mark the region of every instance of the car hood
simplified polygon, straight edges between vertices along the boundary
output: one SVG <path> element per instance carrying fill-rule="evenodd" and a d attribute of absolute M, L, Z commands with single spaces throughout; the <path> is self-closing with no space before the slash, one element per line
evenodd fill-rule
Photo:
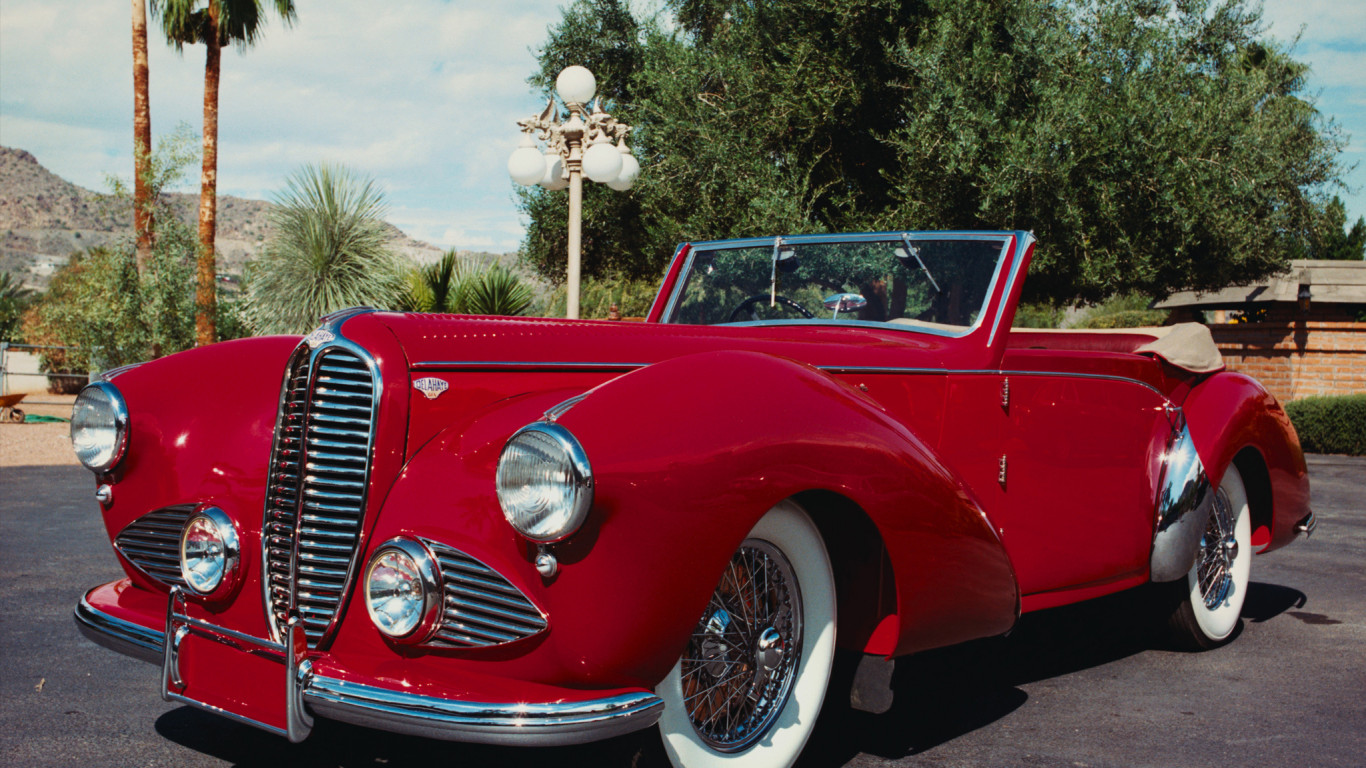
<path fill-rule="evenodd" d="M 789 358 L 820 367 L 869 366 L 941 368 L 945 347 L 956 340 L 891 329 L 830 325 L 700 326 L 597 320 L 582 321 L 404 313 L 376 313 L 353 320 L 383 323 L 397 338 L 412 370 L 463 369 L 480 364 L 505 364 L 521 369 L 538 367 L 561 368 L 575 364 L 633 366 L 647 365 L 680 356 L 723 349 L 757 351 Z"/>

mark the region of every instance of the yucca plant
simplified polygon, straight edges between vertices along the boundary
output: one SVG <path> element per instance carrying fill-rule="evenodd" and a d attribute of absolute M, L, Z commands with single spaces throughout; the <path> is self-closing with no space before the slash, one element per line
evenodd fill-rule
<path fill-rule="evenodd" d="M 445 252 L 436 263 L 412 268 L 406 275 L 407 289 L 400 307 L 406 311 L 427 312 L 456 312 L 455 301 L 459 286 L 460 269 L 456 253 L 453 249 Z"/>
<path fill-rule="evenodd" d="M 246 319 L 254 332 L 262 334 L 307 332 L 322 315 L 347 307 L 364 305 L 387 307 L 398 303 L 405 290 L 404 274 L 396 255 L 388 247 L 384 219 L 387 208 L 380 190 L 372 179 L 363 179 L 343 167 L 322 164 L 305 166 L 288 179 L 285 189 L 275 197 L 276 208 L 270 214 L 274 232 L 261 259 L 252 266 L 245 310 Z"/>
<path fill-rule="evenodd" d="M 491 262 L 460 277 L 458 299 L 460 311 L 467 314 L 516 316 L 524 314 L 531 305 L 533 298 L 532 290 L 510 269 L 496 262 Z"/>
<path fill-rule="evenodd" d="M 533 293 L 520 277 L 510 269 L 495 261 L 480 263 L 459 260 L 454 249 L 446 252 L 438 262 L 413 269 L 408 273 L 406 293 L 402 305 L 405 310 L 421 312 L 447 312 L 465 314 L 514 316 L 525 314 L 533 300 Z"/>

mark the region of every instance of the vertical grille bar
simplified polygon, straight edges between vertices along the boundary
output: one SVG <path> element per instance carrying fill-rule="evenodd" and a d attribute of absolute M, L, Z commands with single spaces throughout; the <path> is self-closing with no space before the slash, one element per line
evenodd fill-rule
<path fill-rule="evenodd" d="M 272 633 L 278 640 L 290 608 L 299 609 L 310 646 L 317 646 L 334 627 L 358 557 L 362 533 L 379 385 L 369 362 L 360 349 L 338 343 L 312 352 L 303 345 L 291 360 L 276 430 L 264 524 L 264 586 Z"/>

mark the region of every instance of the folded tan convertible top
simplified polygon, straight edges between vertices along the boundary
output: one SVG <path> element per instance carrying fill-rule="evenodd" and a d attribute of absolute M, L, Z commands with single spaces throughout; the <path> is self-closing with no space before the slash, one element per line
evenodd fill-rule
<path fill-rule="evenodd" d="M 1078 340 L 1087 335 L 1098 335 L 1123 334 L 1149 337 L 1151 340 L 1129 351 L 1138 354 L 1150 353 L 1172 365 L 1194 373 L 1211 373 L 1225 368 L 1222 356 L 1212 337 L 1208 327 L 1202 324 L 1190 322 L 1158 327 L 1144 327 L 1120 329 L 1015 329 L 1015 332 L 1027 334 L 1064 334 L 1072 340 Z M 1081 344 L 1069 344 L 1069 348 L 1086 348 Z"/>

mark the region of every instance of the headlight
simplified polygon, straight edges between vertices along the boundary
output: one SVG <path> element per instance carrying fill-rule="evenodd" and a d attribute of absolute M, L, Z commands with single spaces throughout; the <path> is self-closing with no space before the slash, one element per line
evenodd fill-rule
<path fill-rule="evenodd" d="M 548 543 L 563 540 L 579 528 L 592 504 L 593 494 L 592 472 L 586 455 L 579 443 L 568 430 L 554 423 L 536 422 L 523 428 L 513 435 L 505 446 L 499 460 L 496 477 L 497 497 L 507 520 L 522 535 L 537 542 Z"/>
<path fill-rule="evenodd" d="M 366 571 L 364 588 L 367 609 L 373 622 L 380 631 L 391 638 L 415 642 L 426 639 L 436 627 L 442 600 L 442 581 L 433 558 L 422 543 L 406 538 L 395 538 L 381 545 L 372 557 Z"/>
<path fill-rule="evenodd" d="M 128 415 L 126 404 L 116 388 L 108 382 L 99 382 L 83 388 L 73 408 L 70 432 L 74 451 L 83 465 L 94 472 L 103 472 L 113 468 L 123 456 L 127 441 Z"/>
<path fill-rule="evenodd" d="M 235 580 L 240 557 L 239 539 L 231 519 L 221 510 L 215 507 L 205 507 L 194 512 L 187 520 L 182 530 L 180 545 L 181 575 L 191 589 L 199 595 L 210 595 L 216 592 L 230 590 Z"/>

